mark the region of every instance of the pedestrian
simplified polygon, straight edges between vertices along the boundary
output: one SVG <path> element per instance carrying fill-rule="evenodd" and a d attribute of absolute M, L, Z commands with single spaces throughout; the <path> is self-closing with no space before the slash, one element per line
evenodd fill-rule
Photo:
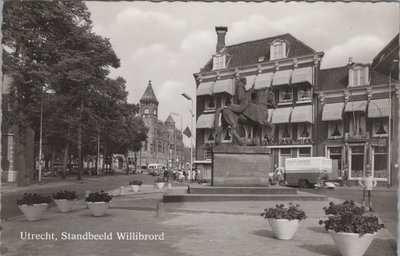
<path fill-rule="evenodd" d="M 343 171 L 343 175 L 342 178 L 343 182 L 343 186 L 346 186 L 351 187 L 351 186 L 348 182 L 348 169 L 346 166 Z"/>
<path fill-rule="evenodd" d="M 371 193 L 373 189 L 373 187 L 376 187 L 377 183 L 376 179 L 371 176 L 371 172 L 369 170 L 366 174 L 366 178 L 365 176 L 362 180 L 359 180 L 359 184 L 363 187 L 363 204 L 364 208 L 366 205 L 365 198 L 367 195 L 368 199 L 368 206 L 370 211 L 373 211 L 372 206 L 372 197 Z"/>
<path fill-rule="evenodd" d="M 326 182 L 329 178 L 329 176 L 327 170 L 324 170 L 324 171 L 321 177 L 320 178 L 320 184 L 321 188 L 325 188 L 326 186 Z"/>
<path fill-rule="evenodd" d="M 201 173 L 200 169 L 197 169 L 196 167 L 196 173 L 197 171 L 196 177 L 196 181 L 199 182 Z"/>
<path fill-rule="evenodd" d="M 196 181 L 196 177 L 197 173 L 195 169 L 193 169 L 192 172 L 191 182 L 195 182 Z"/>

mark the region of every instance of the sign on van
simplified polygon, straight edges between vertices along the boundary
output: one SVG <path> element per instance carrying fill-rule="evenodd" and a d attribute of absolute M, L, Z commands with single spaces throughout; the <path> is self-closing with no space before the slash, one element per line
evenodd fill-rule
<path fill-rule="evenodd" d="M 318 173 L 326 170 L 328 172 L 332 172 L 332 159 L 327 158 L 323 157 L 304 157 L 300 158 L 287 158 L 285 164 L 286 162 L 285 171 L 288 172 L 318 172 Z"/>

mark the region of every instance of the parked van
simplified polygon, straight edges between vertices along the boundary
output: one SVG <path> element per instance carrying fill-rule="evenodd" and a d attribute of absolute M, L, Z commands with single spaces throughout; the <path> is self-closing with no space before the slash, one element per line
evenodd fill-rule
<path fill-rule="evenodd" d="M 149 164 L 148 167 L 148 172 L 149 174 L 154 176 L 159 175 L 163 174 L 162 173 L 163 165 L 161 164 Z"/>
<path fill-rule="evenodd" d="M 332 175 L 332 159 L 324 157 L 300 157 L 298 158 L 287 158 L 285 161 L 286 166 L 284 175 L 288 185 L 303 187 L 308 187 L 319 182 L 319 179 L 325 170 L 330 178 Z"/>

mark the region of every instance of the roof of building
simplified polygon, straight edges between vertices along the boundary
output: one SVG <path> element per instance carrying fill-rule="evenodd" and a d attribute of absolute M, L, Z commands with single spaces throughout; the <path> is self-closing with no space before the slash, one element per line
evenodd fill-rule
<path fill-rule="evenodd" d="M 315 53 L 316 51 L 311 48 L 290 34 L 288 33 L 282 35 L 256 40 L 228 46 L 226 46 L 226 52 L 230 57 L 227 62 L 227 68 L 234 68 L 259 63 L 259 58 L 263 56 L 265 60 L 269 60 L 270 56 L 270 44 L 274 41 L 278 39 L 284 40 L 287 44 L 288 58 L 292 58 L 297 56 L 301 56 Z M 212 70 L 212 59 L 210 59 L 206 65 L 201 69 L 201 72 L 207 72 Z"/>
<path fill-rule="evenodd" d="M 169 115 L 166 120 L 165 123 L 175 123 L 175 122 L 172 117 L 173 116 Z"/>
<path fill-rule="evenodd" d="M 318 74 L 318 78 L 319 90 L 328 90 L 343 89 L 347 88 L 348 84 L 349 67 L 347 64 L 346 66 L 330 68 L 328 69 L 321 69 Z M 370 74 L 370 85 L 378 85 L 387 84 L 389 81 L 389 77 L 385 75 L 372 70 Z M 398 81 L 391 79 L 392 84 Z"/>
<path fill-rule="evenodd" d="M 392 76 L 396 78 L 398 77 L 399 69 L 399 63 L 394 63 L 394 60 L 399 60 L 399 34 L 397 34 L 374 58 L 372 62 L 372 69 L 380 73 L 387 75 L 391 74 Z"/>
<path fill-rule="evenodd" d="M 155 95 L 153 88 L 152 89 L 151 81 L 149 81 L 148 85 L 141 99 L 140 98 L 140 102 L 150 102 L 154 103 L 158 105 L 159 103 Z"/>

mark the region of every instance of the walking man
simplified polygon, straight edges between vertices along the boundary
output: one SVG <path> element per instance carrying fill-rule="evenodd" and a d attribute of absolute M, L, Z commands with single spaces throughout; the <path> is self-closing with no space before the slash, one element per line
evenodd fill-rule
<path fill-rule="evenodd" d="M 373 211 L 372 206 L 371 194 L 373 187 L 376 187 L 377 183 L 376 179 L 371 176 L 371 172 L 369 170 L 366 174 L 367 177 L 365 177 L 361 180 L 359 180 L 359 184 L 363 187 L 363 205 L 365 208 L 365 198 L 367 195 L 368 199 L 368 206 L 370 211 Z"/>

